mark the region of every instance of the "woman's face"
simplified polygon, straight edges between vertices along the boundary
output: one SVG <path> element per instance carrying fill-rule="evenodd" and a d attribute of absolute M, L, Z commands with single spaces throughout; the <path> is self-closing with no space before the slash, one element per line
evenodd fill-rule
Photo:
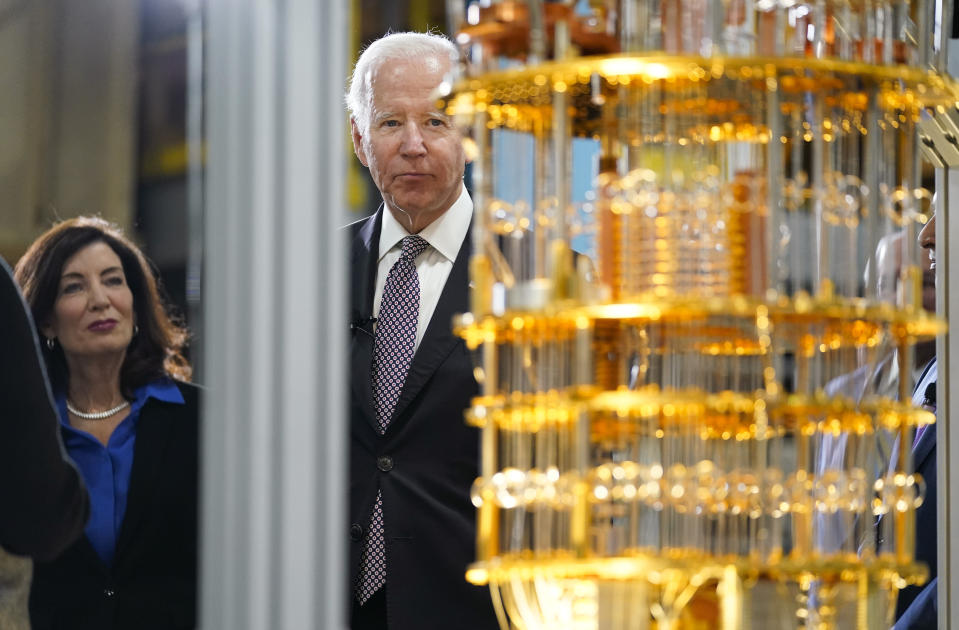
<path fill-rule="evenodd" d="M 56 337 L 68 358 L 78 360 L 124 354 L 133 336 L 134 323 L 133 295 L 127 283 L 120 259 L 110 246 L 103 242 L 95 242 L 80 250 L 67 260 L 62 272 L 52 315 L 43 330 L 45 337 Z"/>

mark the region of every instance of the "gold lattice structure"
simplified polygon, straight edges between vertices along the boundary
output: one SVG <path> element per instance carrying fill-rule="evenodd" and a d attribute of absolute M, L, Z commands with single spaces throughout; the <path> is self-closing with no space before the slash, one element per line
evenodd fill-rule
<path fill-rule="evenodd" d="M 888 628 L 898 588 L 926 580 L 926 568 L 914 563 L 914 511 L 923 499 L 923 481 L 913 473 L 910 448 L 915 429 L 935 417 L 911 405 L 913 345 L 944 331 L 943 323 L 921 308 L 922 275 L 914 235 L 931 214 L 931 192 L 924 187 L 917 124 L 927 111 L 955 106 L 957 87 L 935 67 L 933 3 L 622 0 L 590 3 L 489 2 L 473 7 L 457 38 L 473 61 L 446 96 L 446 106 L 467 132 L 475 199 L 472 309 L 455 326 L 475 354 L 480 390 L 467 419 L 482 430 L 482 473 L 472 492 L 478 511 L 477 558 L 466 578 L 489 587 L 504 629 Z M 874 251 L 881 238 L 902 232 L 903 254 L 893 298 L 877 294 Z M 595 153 L 591 174 L 573 167 L 576 142 L 585 142 Z M 889 366 L 902 375 L 892 392 L 876 385 Z M 856 391 L 836 386 L 858 372 L 864 375 Z M 588 190 L 578 198 L 572 182 L 585 178 Z"/>

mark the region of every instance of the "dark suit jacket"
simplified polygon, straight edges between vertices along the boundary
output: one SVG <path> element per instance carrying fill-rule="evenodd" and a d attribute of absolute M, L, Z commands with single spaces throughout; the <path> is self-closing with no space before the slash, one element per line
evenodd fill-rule
<path fill-rule="evenodd" d="M 194 627 L 196 615 L 198 430 L 199 392 L 190 384 L 177 383 L 185 401 L 183 405 L 147 399 L 138 422 L 127 508 L 118 539 L 113 567 L 105 566 L 85 535 L 53 562 L 36 564 L 29 608 L 33 630 L 174 630 Z"/>
<path fill-rule="evenodd" d="M 365 543 L 365 535 L 378 488 L 382 491 L 387 551 L 387 613 L 390 630 L 471 629 L 497 629 L 488 589 L 468 585 L 464 576 L 468 564 L 475 560 L 475 511 L 468 492 L 478 473 L 478 431 L 466 425 L 463 412 L 477 392 L 471 360 L 464 342 L 450 332 L 453 314 L 468 311 L 468 284 L 469 234 L 463 243 L 421 343 L 416 352 L 387 432 L 379 436 L 373 405 L 371 374 L 373 342 L 371 319 L 383 206 L 374 216 L 352 225 L 351 369 L 350 548 L 350 589 L 351 596 Z"/>
<path fill-rule="evenodd" d="M 66 457 L 59 435 L 57 415 L 49 391 L 44 364 L 39 353 L 34 325 L 28 309 L 5 262 L 0 258 L 0 547 L 14 553 L 44 559 L 55 557 L 82 533 L 89 511 L 87 495 L 76 469 Z"/>
<path fill-rule="evenodd" d="M 938 624 L 937 595 L 937 522 L 936 425 L 932 425 L 924 431 L 913 451 L 914 467 L 916 472 L 920 474 L 927 484 L 924 502 L 916 511 L 916 541 L 915 560 L 929 565 L 930 581 L 924 586 L 910 586 L 900 591 L 897 601 L 895 630 L 935 630 Z"/>

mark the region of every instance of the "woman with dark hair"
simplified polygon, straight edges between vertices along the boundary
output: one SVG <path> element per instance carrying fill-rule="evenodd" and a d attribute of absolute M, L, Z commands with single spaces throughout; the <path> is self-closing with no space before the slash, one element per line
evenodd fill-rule
<path fill-rule="evenodd" d="M 82 538 L 52 562 L 36 564 L 29 610 L 34 630 L 59 629 L 135 630 L 191 628 L 195 625 L 197 534 L 198 390 L 188 382 L 192 369 L 182 353 L 187 339 L 186 330 L 170 317 L 150 264 L 138 248 L 115 225 L 98 218 L 82 217 L 59 223 L 36 239 L 14 270 L 40 333 L 67 450 L 78 466 L 91 496 L 91 515 Z"/>

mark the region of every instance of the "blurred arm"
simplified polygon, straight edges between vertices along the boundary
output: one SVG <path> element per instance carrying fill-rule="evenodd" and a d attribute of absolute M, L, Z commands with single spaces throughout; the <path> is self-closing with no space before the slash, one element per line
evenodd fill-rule
<path fill-rule="evenodd" d="M 938 578 L 933 578 L 920 592 L 894 625 L 893 630 L 935 630 L 938 626 L 938 617 L 937 594 Z"/>
<path fill-rule="evenodd" d="M 67 458 L 61 441 L 57 416 L 52 400 L 32 320 L 6 263 L 0 258 L 0 544 L 8 551 L 42 560 L 53 559 L 81 534 L 89 512 L 88 496 L 77 471 Z"/>

